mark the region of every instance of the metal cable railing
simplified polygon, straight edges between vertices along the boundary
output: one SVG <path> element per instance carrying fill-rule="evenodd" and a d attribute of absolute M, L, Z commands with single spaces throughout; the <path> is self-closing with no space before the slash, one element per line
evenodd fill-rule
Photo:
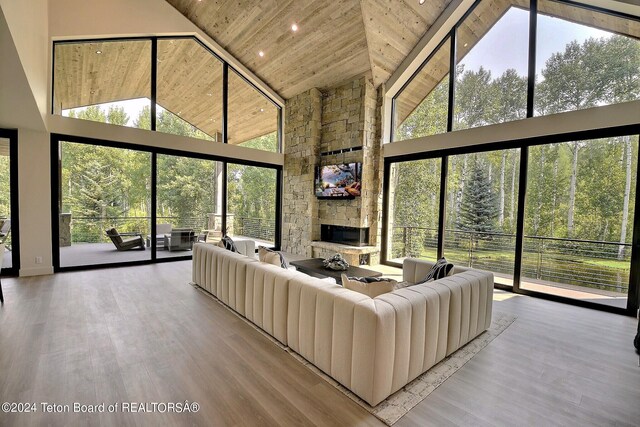
<path fill-rule="evenodd" d="M 625 293 L 627 292 L 630 268 L 631 245 L 615 242 L 532 236 L 523 236 L 522 277 L 547 282 L 554 282 Z M 445 234 L 445 255 L 451 262 L 512 277 L 515 258 L 515 234 L 475 232 L 452 229 L 446 229 Z M 392 258 L 417 257 L 435 257 L 438 239 L 437 229 L 423 227 L 393 226 L 392 230 L 390 254 Z"/>

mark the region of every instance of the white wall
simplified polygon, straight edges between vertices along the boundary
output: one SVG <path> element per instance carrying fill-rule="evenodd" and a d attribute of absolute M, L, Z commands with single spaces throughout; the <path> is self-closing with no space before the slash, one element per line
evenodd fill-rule
<path fill-rule="evenodd" d="M 20 239 L 20 247 L 21 261 L 20 276 L 28 276 L 52 273 L 51 201 L 49 133 L 23 129 L 18 130 L 19 181 Z M 36 257 L 42 257 L 42 263 L 36 263 Z"/>

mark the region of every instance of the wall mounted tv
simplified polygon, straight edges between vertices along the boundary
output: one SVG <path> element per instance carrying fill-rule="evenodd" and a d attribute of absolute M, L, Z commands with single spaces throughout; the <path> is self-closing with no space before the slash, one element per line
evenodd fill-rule
<path fill-rule="evenodd" d="M 316 175 L 315 192 L 316 197 L 324 199 L 351 199 L 361 195 L 361 163 L 350 163 L 346 164 L 337 164 L 318 167 Z"/>

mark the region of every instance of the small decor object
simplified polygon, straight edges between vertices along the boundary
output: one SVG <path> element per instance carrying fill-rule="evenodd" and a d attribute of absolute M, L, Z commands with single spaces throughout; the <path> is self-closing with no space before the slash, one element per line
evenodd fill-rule
<path fill-rule="evenodd" d="M 342 273 L 341 278 L 343 287 L 361 293 L 370 297 L 370 298 L 374 298 L 379 295 L 393 291 L 397 282 L 392 279 L 376 277 L 348 277 Z"/>
<path fill-rule="evenodd" d="M 323 263 L 324 267 L 336 271 L 346 271 L 349 267 L 349 265 L 339 253 L 336 254 L 324 260 Z"/>
<path fill-rule="evenodd" d="M 443 278 L 447 276 L 451 273 L 454 266 L 453 264 L 447 262 L 446 258 L 442 257 L 433 265 L 431 269 L 423 279 L 415 284 L 420 284 L 436 280 Z"/>
<path fill-rule="evenodd" d="M 288 269 L 289 265 L 283 255 L 279 252 L 263 246 L 258 246 L 258 253 L 259 261 L 275 265 L 280 267 L 284 269 Z"/>

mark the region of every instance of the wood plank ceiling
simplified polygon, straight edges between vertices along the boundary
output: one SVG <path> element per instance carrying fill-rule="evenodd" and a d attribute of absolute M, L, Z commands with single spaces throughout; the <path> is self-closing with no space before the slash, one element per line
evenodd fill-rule
<path fill-rule="evenodd" d="M 383 84 L 451 1 L 452 0 L 431 0 L 422 5 L 416 0 L 339 0 L 325 1 L 303 0 L 266 0 L 262 1 L 240 0 L 166 0 L 276 91 L 286 99 L 313 87 L 321 89 L 331 87 L 368 72 L 372 73 L 375 85 Z M 295 33 L 290 30 L 294 22 L 300 27 Z M 261 50 L 266 54 L 262 58 L 257 55 Z"/>
<path fill-rule="evenodd" d="M 312 88 L 326 89 L 369 72 L 376 86 L 386 81 L 452 0 L 430 0 L 421 5 L 415 0 L 342 0 L 324 1 L 302 0 L 166 0 L 272 88 L 286 99 Z M 55 104 L 57 110 L 120 100 L 150 96 L 150 41 L 59 45 L 56 50 Z M 215 138 L 221 131 L 221 67 L 219 61 L 193 40 L 160 41 L 158 45 L 158 104 Z M 277 130 L 277 108 L 231 71 L 229 82 L 229 142 L 237 144 Z M 478 5 L 462 25 L 459 33 L 458 60 L 462 59 L 511 6 L 528 8 L 528 0 L 485 0 Z M 543 13 L 618 33 L 640 37 L 640 24 L 545 0 L 540 0 L 539 9 Z M 422 101 L 448 72 L 448 55 L 436 55 L 437 64 L 431 64 L 413 80 L 410 92 L 397 101 L 397 123 L 401 123 Z M 294 22 L 300 27 L 296 33 L 290 29 Z"/>

